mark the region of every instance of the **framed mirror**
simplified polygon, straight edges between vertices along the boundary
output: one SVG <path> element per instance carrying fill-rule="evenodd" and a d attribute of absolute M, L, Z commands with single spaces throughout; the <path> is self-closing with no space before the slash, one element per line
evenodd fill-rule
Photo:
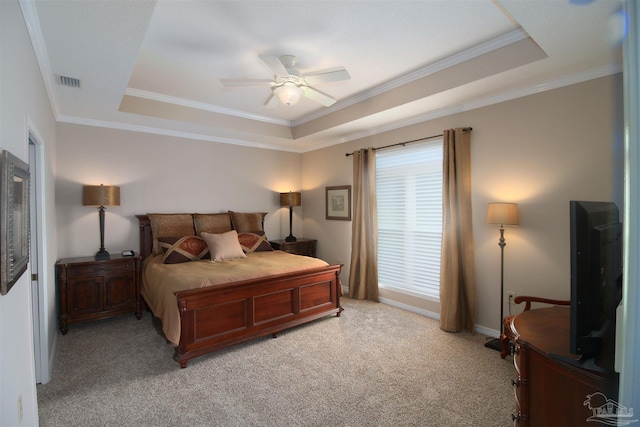
<path fill-rule="evenodd" d="M 0 295 L 6 295 L 11 288 L 26 270 L 29 259 L 29 185 L 29 165 L 4 149 L 0 157 L 0 201 L 1 205 L 0 218 Z"/>

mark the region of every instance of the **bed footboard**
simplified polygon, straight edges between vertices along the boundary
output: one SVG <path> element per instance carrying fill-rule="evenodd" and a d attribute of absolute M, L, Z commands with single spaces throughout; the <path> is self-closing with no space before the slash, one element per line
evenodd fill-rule
<path fill-rule="evenodd" d="M 274 335 L 283 330 L 333 314 L 339 316 L 342 309 L 340 305 L 340 264 L 314 269 L 240 282 L 203 289 L 184 291 L 176 293 L 181 322 L 181 338 L 174 357 L 184 369 L 190 359 L 261 336 Z"/>

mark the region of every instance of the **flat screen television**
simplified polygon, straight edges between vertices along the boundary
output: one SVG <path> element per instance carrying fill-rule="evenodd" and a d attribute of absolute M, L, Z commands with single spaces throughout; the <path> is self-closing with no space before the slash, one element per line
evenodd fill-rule
<path fill-rule="evenodd" d="M 593 360 L 597 366 L 606 371 L 613 371 L 615 356 L 615 333 L 616 309 L 621 299 L 622 269 L 622 225 L 619 220 L 619 212 L 617 206 L 611 202 L 570 201 L 571 294 L 570 315 L 570 353 L 582 356 L 583 361 Z"/>

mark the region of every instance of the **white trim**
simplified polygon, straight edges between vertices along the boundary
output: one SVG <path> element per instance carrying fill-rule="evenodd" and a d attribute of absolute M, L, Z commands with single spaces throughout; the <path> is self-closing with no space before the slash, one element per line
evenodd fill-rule
<path fill-rule="evenodd" d="M 379 297 L 380 304 L 382 303 L 427 317 L 437 320 L 440 320 L 440 314 L 434 312 L 418 308 L 407 304 L 401 303 L 391 299 Z M 474 332 L 491 337 L 500 337 L 500 332 L 496 330 L 475 324 L 474 328 Z"/>
<path fill-rule="evenodd" d="M 125 91 L 125 95 L 171 104 L 202 110 L 247 119 L 285 126 L 292 127 L 292 122 L 288 120 L 273 118 L 222 107 L 202 102 L 198 102 L 182 98 L 170 96 L 148 91 L 138 89 L 128 88 Z"/>
<path fill-rule="evenodd" d="M 188 100 L 183 98 L 175 97 L 138 89 L 128 88 L 124 91 L 126 95 L 208 111 L 243 118 L 292 127 L 298 126 L 325 116 L 345 108 L 420 79 L 431 75 L 490 52 L 527 38 L 527 34 L 522 29 L 517 29 L 465 50 L 439 61 L 368 90 L 338 102 L 333 106 L 321 109 L 308 115 L 303 118 L 292 121 L 272 118 L 259 115 L 221 107 L 210 104 Z"/>
<path fill-rule="evenodd" d="M 617 73 L 621 71 L 620 66 L 605 66 L 577 73 L 527 87 L 484 98 L 453 106 L 431 111 L 418 115 L 361 131 L 356 131 L 341 139 L 339 143 L 342 143 L 371 136 L 447 116 L 476 109 L 551 90 L 579 83 Z"/>
<path fill-rule="evenodd" d="M 59 108 L 55 94 L 55 83 L 52 72 L 50 68 L 50 63 L 40 24 L 34 0 L 19 0 L 25 22 L 32 44 L 40 71 L 45 87 L 54 116 L 58 118 L 59 112 Z"/>
<path fill-rule="evenodd" d="M 628 33 L 623 42 L 624 69 L 623 76 L 625 144 L 625 185 L 624 192 L 625 204 L 623 212 L 623 234 L 624 250 L 622 316 L 617 322 L 616 343 L 616 365 L 620 370 L 619 403 L 630 408 L 640 409 L 640 383 L 637 379 L 640 372 L 640 341 L 637 331 L 637 326 L 640 321 L 640 291 L 637 285 L 640 280 L 640 269 L 637 261 L 640 256 L 640 223 L 637 218 L 640 211 L 640 150 L 638 143 L 640 136 L 640 98 L 638 92 L 640 88 L 640 32 L 638 28 L 640 21 L 640 8 L 635 0 L 626 0 L 623 5 L 628 21 Z"/>
<path fill-rule="evenodd" d="M 444 59 L 390 81 L 346 99 L 340 101 L 330 107 L 323 109 L 292 122 L 292 126 L 295 127 L 308 122 L 322 117 L 361 102 L 417 80 L 447 69 L 454 66 L 487 53 L 524 39 L 529 36 L 521 29 L 517 29 L 508 33 L 460 52 Z"/>
<path fill-rule="evenodd" d="M 382 303 L 398 308 L 428 317 L 437 320 L 441 319 L 439 313 L 438 313 L 423 309 L 410 305 L 398 302 L 394 300 L 380 297 L 379 300 Z"/>
<path fill-rule="evenodd" d="M 433 296 L 421 293 L 407 289 L 401 288 L 391 285 L 379 284 L 379 288 L 389 290 L 398 293 L 407 295 L 413 297 L 434 302 L 439 303 L 440 301 L 439 297 L 433 297 Z"/>
<path fill-rule="evenodd" d="M 36 228 L 39 233 L 38 237 L 37 258 L 38 264 L 35 269 L 38 276 L 39 289 L 36 295 L 32 295 L 32 299 L 37 299 L 38 314 L 33 317 L 38 320 L 39 340 L 39 354 L 34 355 L 37 366 L 38 364 L 36 382 L 44 384 L 50 382 L 53 365 L 52 363 L 54 354 L 49 354 L 49 334 L 50 320 L 48 316 L 48 290 L 47 285 L 50 281 L 47 267 L 48 263 L 48 258 L 46 234 L 47 226 L 46 217 L 43 213 L 46 199 L 44 190 L 45 182 L 45 149 L 44 140 L 31 119 L 27 116 L 26 121 L 27 145 L 33 140 L 36 167 L 30 171 L 32 178 L 37 185 L 37 194 L 33 195 L 39 208 L 32 211 L 36 218 Z M 30 272 L 34 271 L 34 266 L 30 266 Z M 29 153 L 29 161 L 32 158 Z"/>
<path fill-rule="evenodd" d="M 298 153 L 304 152 L 297 147 L 286 147 L 272 144 L 260 143 L 250 141 L 206 135 L 189 132 L 170 130 L 154 127 L 130 124 L 126 123 L 89 119 L 74 116 L 60 115 L 57 120 L 58 122 L 76 124 L 122 130 L 178 137 L 182 138 L 236 145 Z"/>
<path fill-rule="evenodd" d="M 620 66 L 606 66 L 577 73 L 524 88 L 429 112 L 361 131 L 357 131 L 328 142 L 316 145 L 310 148 L 286 147 L 281 145 L 260 143 L 246 140 L 218 137 L 189 132 L 172 131 L 161 128 L 89 119 L 65 115 L 61 115 L 55 94 L 55 84 L 38 18 L 34 0 L 19 0 L 22 11 L 49 99 L 56 121 L 84 125 L 172 136 L 244 146 L 299 153 L 312 151 L 390 131 L 446 116 L 487 106 L 617 73 L 621 70 Z M 320 110 L 301 119 L 290 121 L 270 118 L 183 99 L 135 89 L 126 89 L 125 94 L 234 116 L 287 126 L 294 127 L 370 98 L 384 92 L 494 50 L 529 37 L 524 31 L 518 29 L 464 51 L 431 65 L 337 103 L 333 106 Z"/>
<path fill-rule="evenodd" d="M 500 331 L 482 326 L 476 324 L 474 327 L 474 331 L 476 332 L 490 337 L 499 338 L 500 334 Z"/>
<path fill-rule="evenodd" d="M 336 139 L 335 141 L 319 144 L 309 148 L 291 147 L 286 147 L 279 145 L 260 143 L 245 140 L 219 137 L 186 132 L 173 131 L 154 127 L 126 124 L 121 122 L 111 122 L 64 115 L 57 116 L 57 121 L 62 122 L 92 126 L 172 136 L 244 146 L 299 153 L 303 153 L 317 150 L 413 125 L 463 112 L 472 110 L 567 86 L 614 74 L 621 71 L 621 66 L 605 66 L 577 73 L 527 87 L 433 111 L 411 117 L 361 131 L 356 131 Z"/>

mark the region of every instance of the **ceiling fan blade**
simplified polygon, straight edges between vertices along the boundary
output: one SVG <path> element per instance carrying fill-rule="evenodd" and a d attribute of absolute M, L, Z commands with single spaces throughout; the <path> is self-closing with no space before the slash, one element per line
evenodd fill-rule
<path fill-rule="evenodd" d="M 261 86 L 268 85 L 274 81 L 270 79 L 244 79 L 240 80 L 228 79 L 220 79 L 220 83 L 221 83 L 223 87 L 236 87 L 257 86 Z"/>
<path fill-rule="evenodd" d="M 348 72 L 343 68 L 336 69 L 330 69 L 318 71 L 301 75 L 304 77 L 308 84 L 313 85 L 344 80 L 349 80 L 350 76 Z"/>
<path fill-rule="evenodd" d="M 263 104 L 267 108 L 274 108 L 278 106 L 279 102 L 278 98 L 274 96 L 274 92 L 272 90 L 270 94 L 264 101 Z"/>
<path fill-rule="evenodd" d="M 288 76 L 288 72 L 280 60 L 279 57 L 270 55 L 259 55 L 260 58 L 269 68 L 276 76 Z"/>
<path fill-rule="evenodd" d="M 328 107 L 332 105 L 336 102 L 336 99 L 327 94 L 320 91 L 316 89 L 309 87 L 303 87 L 304 96 L 325 106 Z"/>

